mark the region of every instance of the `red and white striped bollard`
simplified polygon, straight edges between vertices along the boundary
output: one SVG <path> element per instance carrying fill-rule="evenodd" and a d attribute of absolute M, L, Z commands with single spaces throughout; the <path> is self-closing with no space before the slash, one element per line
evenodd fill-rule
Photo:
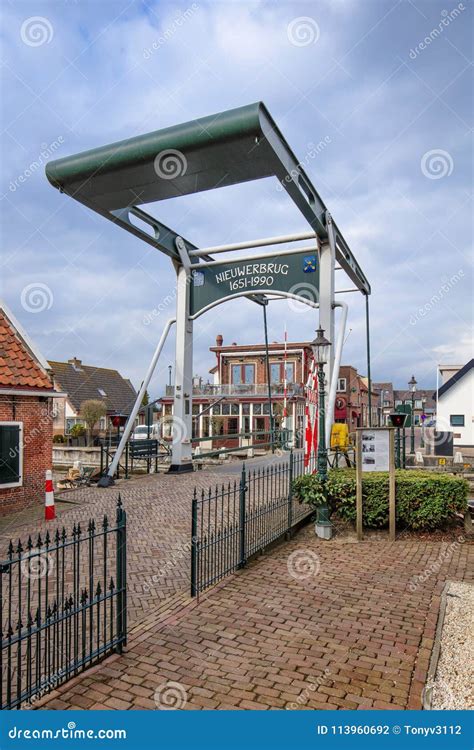
<path fill-rule="evenodd" d="M 52 476 L 52 471 L 47 469 L 46 473 L 45 486 L 45 521 L 52 520 L 56 519 L 54 497 L 54 492 Z"/>

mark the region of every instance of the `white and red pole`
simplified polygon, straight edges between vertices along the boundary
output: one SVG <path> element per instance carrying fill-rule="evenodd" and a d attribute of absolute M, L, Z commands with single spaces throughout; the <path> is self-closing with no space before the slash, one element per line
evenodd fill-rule
<path fill-rule="evenodd" d="M 46 473 L 45 484 L 45 521 L 52 520 L 56 519 L 54 497 L 54 492 L 52 476 L 52 471 L 47 469 Z"/>
<path fill-rule="evenodd" d="M 287 401 L 287 332 L 286 325 L 285 323 L 284 336 L 284 373 L 283 382 L 284 386 L 283 415 L 283 429 L 287 430 L 287 420 L 288 416 Z"/>

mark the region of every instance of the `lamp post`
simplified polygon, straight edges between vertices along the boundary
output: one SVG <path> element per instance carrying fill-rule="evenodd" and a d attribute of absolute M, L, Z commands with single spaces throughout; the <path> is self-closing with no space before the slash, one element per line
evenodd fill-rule
<path fill-rule="evenodd" d="M 326 486 L 327 476 L 327 452 L 325 430 L 325 400 L 324 377 L 324 365 L 328 362 L 329 354 L 330 342 L 325 338 L 323 329 L 318 328 L 316 332 L 316 339 L 311 343 L 314 359 L 318 369 L 318 398 L 319 402 L 318 411 L 319 422 L 318 435 L 317 470 L 323 487 L 324 501 L 317 509 L 316 532 L 317 536 L 324 539 L 330 539 L 332 534 L 331 525 L 329 518 L 329 509 L 327 501 L 327 490 Z"/>
<path fill-rule="evenodd" d="M 424 434 L 424 429 L 426 416 L 424 412 L 424 408 L 425 402 L 422 398 L 422 405 L 421 426 L 421 431 L 420 448 L 424 448 L 425 447 Z"/>
<path fill-rule="evenodd" d="M 411 391 L 411 440 L 410 453 L 413 454 L 415 453 L 415 440 L 414 417 L 415 394 L 417 382 L 413 374 L 408 384 Z"/>

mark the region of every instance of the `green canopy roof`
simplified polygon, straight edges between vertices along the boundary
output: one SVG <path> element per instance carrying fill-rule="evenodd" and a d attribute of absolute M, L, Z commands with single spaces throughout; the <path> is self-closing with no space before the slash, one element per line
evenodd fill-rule
<path fill-rule="evenodd" d="M 140 208 L 144 204 L 272 176 L 279 180 L 321 241 L 327 238 L 326 207 L 273 120 L 264 104 L 260 102 L 138 136 L 50 162 L 46 167 L 46 175 L 53 186 L 118 224 L 179 261 L 174 242 L 177 234 Z M 370 293 L 370 286 L 334 222 L 336 234 L 337 259 L 363 293 Z M 148 230 L 140 228 L 137 219 L 145 223 Z M 188 249 L 195 249 L 194 245 L 185 240 Z"/>

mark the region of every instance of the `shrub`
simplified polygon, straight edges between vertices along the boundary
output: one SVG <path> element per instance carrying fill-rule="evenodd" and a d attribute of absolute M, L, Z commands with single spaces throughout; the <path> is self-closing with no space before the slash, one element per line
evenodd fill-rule
<path fill-rule="evenodd" d="M 62 444 L 66 442 L 66 438 L 64 435 L 60 434 L 57 434 L 53 436 L 53 443 L 58 444 Z"/>
<path fill-rule="evenodd" d="M 464 513 L 467 509 L 468 483 L 465 479 L 446 474 L 441 474 L 423 471 L 400 470 L 396 472 L 396 518 L 399 525 L 412 530 L 435 529 L 441 527 L 457 513 Z M 388 526 L 388 506 L 389 480 L 387 472 L 372 472 L 363 474 L 362 486 L 363 506 L 363 524 L 368 528 L 380 528 Z M 328 501 L 330 506 L 341 518 L 352 522 L 356 521 L 356 472 L 350 469 L 336 469 L 329 472 L 327 483 Z M 299 500 L 315 507 L 321 503 L 323 497 L 321 483 L 317 475 L 305 475 L 294 480 L 294 491 Z"/>
<path fill-rule="evenodd" d="M 80 423 L 76 423 L 71 427 L 70 432 L 71 437 L 77 438 L 82 436 L 86 433 L 86 429 L 84 425 Z"/>

